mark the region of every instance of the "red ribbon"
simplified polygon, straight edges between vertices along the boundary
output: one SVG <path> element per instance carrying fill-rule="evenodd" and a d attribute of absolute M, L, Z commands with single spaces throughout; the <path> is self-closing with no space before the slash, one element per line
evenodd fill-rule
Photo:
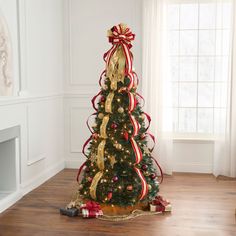
<path fill-rule="evenodd" d="M 151 117 L 145 112 L 143 112 L 147 119 L 149 123 L 147 127 L 146 126 L 145 130 L 146 132 L 149 128 L 151 120 Z"/>
<path fill-rule="evenodd" d="M 160 171 L 161 176 L 161 180 L 159 181 L 160 183 L 160 185 L 163 181 L 163 172 L 161 167 L 157 161 L 152 155 L 151 157 L 157 166 Z"/>
<path fill-rule="evenodd" d="M 106 70 L 105 70 L 101 73 L 99 81 L 99 85 L 102 86 L 101 82 L 102 82 L 103 77 L 105 74 Z"/>
<path fill-rule="evenodd" d="M 93 130 L 91 128 L 89 124 L 89 121 L 90 117 L 97 114 L 97 112 L 96 112 L 92 114 L 87 118 L 86 124 L 91 133 L 93 134 Z"/>
<path fill-rule="evenodd" d="M 103 92 L 101 91 L 93 97 L 91 101 L 92 103 L 93 108 L 97 111 L 98 110 L 95 105 L 95 101 L 98 96 Z"/>
<path fill-rule="evenodd" d="M 92 134 L 86 141 L 83 146 L 82 151 L 82 152 L 88 159 L 88 155 L 85 153 L 85 149 L 88 144 L 92 138 Z"/>
<path fill-rule="evenodd" d="M 81 174 L 82 170 L 84 167 L 86 163 L 86 160 L 80 167 L 77 174 L 77 178 L 76 179 L 78 183 L 80 175 Z"/>

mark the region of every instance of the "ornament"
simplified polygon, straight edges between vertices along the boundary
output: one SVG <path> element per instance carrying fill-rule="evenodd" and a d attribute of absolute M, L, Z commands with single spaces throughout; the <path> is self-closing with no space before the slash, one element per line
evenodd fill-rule
<path fill-rule="evenodd" d="M 152 188 L 152 187 L 149 183 L 148 185 L 148 190 L 151 190 Z"/>
<path fill-rule="evenodd" d="M 142 170 L 146 171 L 148 168 L 149 167 L 145 164 L 143 165 L 142 165 L 141 169 L 142 167 Z"/>
<path fill-rule="evenodd" d="M 123 149 L 122 148 L 122 145 L 120 144 L 114 144 L 114 148 L 115 147 L 119 150 Z"/>
<path fill-rule="evenodd" d="M 103 113 L 99 113 L 98 116 L 99 119 L 103 119 L 104 115 Z"/>
<path fill-rule="evenodd" d="M 106 102 L 104 101 L 106 100 L 104 96 L 101 96 L 101 97 L 100 101 L 102 102 Z"/>
<path fill-rule="evenodd" d="M 140 117 L 143 121 L 145 118 L 145 114 L 143 112 L 140 116 Z"/>
<path fill-rule="evenodd" d="M 118 110 L 119 113 L 123 113 L 124 112 L 124 108 L 123 107 L 119 107 Z"/>
<path fill-rule="evenodd" d="M 118 103 L 119 102 L 122 100 L 119 98 L 116 99 Z"/>
<path fill-rule="evenodd" d="M 126 131 L 124 131 L 123 136 L 126 141 L 128 141 L 129 137 L 128 132 Z"/>
<path fill-rule="evenodd" d="M 145 137 L 145 134 L 143 134 L 140 136 L 142 140 L 145 139 L 146 135 Z"/>
<path fill-rule="evenodd" d="M 155 173 L 151 173 L 153 174 L 149 174 L 151 175 L 149 176 L 151 179 L 155 179 L 156 178 L 156 174 Z"/>
<path fill-rule="evenodd" d="M 149 176 L 151 174 L 147 171 L 145 172 L 144 173 L 145 176 Z"/>
<path fill-rule="evenodd" d="M 117 182 L 118 181 L 118 177 L 116 176 L 114 176 L 113 179 L 114 182 Z"/>
<path fill-rule="evenodd" d="M 110 192 L 112 191 L 108 192 L 108 196 L 107 197 L 108 200 L 111 200 L 112 196 L 112 192 Z"/>
<path fill-rule="evenodd" d="M 128 130 L 128 133 L 131 134 L 132 132 L 132 130 Z"/>
<path fill-rule="evenodd" d="M 112 123 L 111 126 L 112 129 L 116 129 L 117 128 L 117 124 L 116 123 Z"/>
<path fill-rule="evenodd" d="M 92 182 L 93 178 L 91 177 L 86 178 L 88 179 L 88 182 Z"/>
<path fill-rule="evenodd" d="M 79 186 L 79 190 L 83 189 L 83 185 L 81 183 Z"/>
<path fill-rule="evenodd" d="M 119 185 L 118 188 L 120 191 L 122 188 L 122 186 Z"/>
<path fill-rule="evenodd" d="M 90 170 L 88 166 L 87 166 L 85 170 L 85 172 L 88 172 L 86 173 L 90 172 Z"/>
<path fill-rule="evenodd" d="M 92 135 L 93 139 L 96 139 L 100 136 L 96 133 L 93 133 Z"/>
<path fill-rule="evenodd" d="M 127 188 L 128 191 L 132 191 L 133 190 L 133 186 L 132 185 L 128 185 Z"/>

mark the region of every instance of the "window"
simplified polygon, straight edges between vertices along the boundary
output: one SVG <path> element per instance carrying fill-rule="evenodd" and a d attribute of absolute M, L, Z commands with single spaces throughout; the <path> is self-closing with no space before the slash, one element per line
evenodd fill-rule
<path fill-rule="evenodd" d="M 172 90 L 172 100 L 173 128 L 175 133 L 210 134 L 218 133 L 219 122 L 224 122 L 225 118 L 220 115 L 226 113 L 221 110 L 226 109 L 228 80 L 230 73 L 231 41 L 232 37 L 231 26 L 231 17 L 232 5 L 231 1 L 206 1 L 196 1 L 191 0 L 187 1 L 172 1 L 168 6 L 167 14 L 168 36 L 168 75 Z"/>

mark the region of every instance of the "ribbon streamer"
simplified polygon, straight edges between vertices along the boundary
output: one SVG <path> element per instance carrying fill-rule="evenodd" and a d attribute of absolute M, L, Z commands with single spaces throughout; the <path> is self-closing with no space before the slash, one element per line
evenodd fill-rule
<path fill-rule="evenodd" d="M 105 104 L 105 111 L 108 113 L 112 113 L 112 103 L 114 96 L 114 92 L 110 92 L 107 97 Z"/>
<path fill-rule="evenodd" d="M 106 144 L 106 140 L 102 140 L 98 146 L 97 157 L 97 165 L 99 169 L 100 170 L 104 170 L 104 149 Z"/>
<path fill-rule="evenodd" d="M 146 195 L 148 191 L 148 189 L 146 181 L 140 169 L 139 169 L 135 167 L 136 168 L 134 168 L 139 177 L 141 181 L 142 187 L 141 193 L 139 199 L 142 200 Z"/>
<path fill-rule="evenodd" d="M 132 136 L 130 140 L 131 142 L 131 144 L 133 148 L 135 155 L 136 160 L 136 164 L 139 164 L 141 162 L 142 158 L 142 154 L 141 150 L 137 144 L 134 138 Z"/>
<path fill-rule="evenodd" d="M 91 128 L 89 124 L 89 120 L 91 116 L 92 118 L 92 116 L 97 114 L 97 112 L 96 112 L 92 114 L 87 118 L 86 124 L 91 133 L 93 134 L 93 130 Z"/>
<path fill-rule="evenodd" d="M 130 114 L 130 119 L 133 126 L 133 136 L 139 135 L 138 134 L 140 128 L 140 125 L 133 115 Z"/>
<path fill-rule="evenodd" d="M 91 184 L 90 187 L 90 195 L 95 201 L 96 197 L 96 193 L 97 185 L 99 181 L 103 175 L 103 171 L 98 171 L 100 172 L 97 172 L 93 179 Z"/>
<path fill-rule="evenodd" d="M 82 152 L 88 159 L 88 155 L 85 153 L 85 149 L 88 144 L 91 140 L 92 138 L 92 134 L 86 141 L 83 146 L 82 151 Z"/>
<path fill-rule="evenodd" d="M 100 137 L 106 139 L 107 138 L 106 129 L 109 119 L 109 115 L 107 115 L 103 117 L 103 119 L 102 123 L 100 127 Z"/>
<path fill-rule="evenodd" d="M 95 105 L 95 101 L 98 96 L 103 92 L 101 91 L 93 97 L 91 101 L 92 103 L 93 108 L 97 111 L 98 111 L 98 109 Z"/>
<path fill-rule="evenodd" d="M 94 199 L 96 199 L 96 195 L 97 185 L 99 181 L 103 175 L 104 165 L 104 149 L 106 144 L 106 140 L 102 140 L 98 146 L 97 157 L 97 165 L 100 171 L 95 175 L 90 186 L 90 196 Z"/>

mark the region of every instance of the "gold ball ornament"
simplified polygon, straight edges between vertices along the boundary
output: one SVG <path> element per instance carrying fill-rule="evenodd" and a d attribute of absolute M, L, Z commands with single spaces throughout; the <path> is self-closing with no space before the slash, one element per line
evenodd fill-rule
<path fill-rule="evenodd" d="M 119 98 L 115 99 L 118 101 L 116 102 L 121 102 L 121 99 Z"/>
<path fill-rule="evenodd" d="M 98 116 L 99 119 L 103 119 L 104 115 L 103 113 L 99 113 Z"/>
<path fill-rule="evenodd" d="M 145 118 L 145 114 L 143 112 L 140 117 L 143 121 Z"/>
<path fill-rule="evenodd" d="M 123 107 L 119 107 L 118 110 L 119 113 L 123 113 L 124 112 L 124 108 Z"/>
<path fill-rule="evenodd" d="M 152 187 L 149 183 L 148 185 L 148 190 L 151 190 L 152 188 Z"/>

